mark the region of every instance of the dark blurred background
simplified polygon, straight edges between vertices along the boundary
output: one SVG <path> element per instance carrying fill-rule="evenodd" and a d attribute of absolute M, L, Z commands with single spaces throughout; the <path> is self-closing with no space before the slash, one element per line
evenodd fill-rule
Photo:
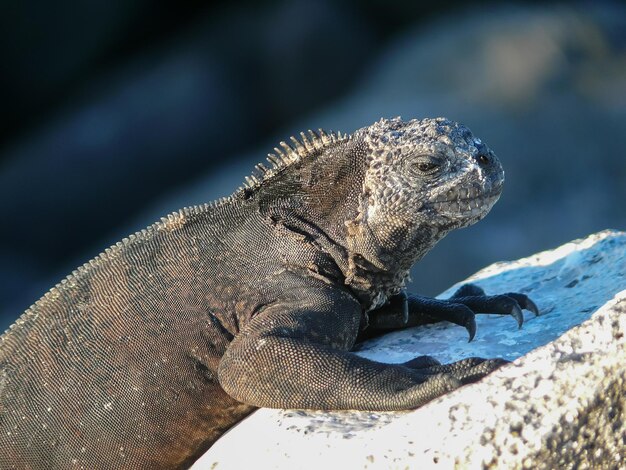
<path fill-rule="evenodd" d="M 483 223 L 450 235 L 415 268 L 411 290 L 433 295 L 488 263 L 528 255 L 605 228 L 626 229 L 626 8 L 617 2 L 419 2 L 407 0 L 284 1 L 190 2 L 92 0 L 77 2 L 22 1 L 0 3 L 0 237 L 0 327 L 5 327 L 66 274 L 122 237 L 183 206 L 205 202 L 230 193 L 277 142 L 300 130 L 319 127 L 350 132 L 385 116 L 422 117 L 443 115 L 465 123 L 497 152 L 508 174 L 505 195 Z"/>

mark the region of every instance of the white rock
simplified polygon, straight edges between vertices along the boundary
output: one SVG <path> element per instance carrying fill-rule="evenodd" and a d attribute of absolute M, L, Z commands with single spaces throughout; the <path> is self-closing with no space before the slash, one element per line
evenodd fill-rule
<path fill-rule="evenodd" d="M 604 231 L 528 258 L 489 266 L 463 282 L 477 283 L 489 293 L 525 292 L 537 303 L 543 314 L 537 318 L 526 311 L 524 327 L 519 331 L 511 316 L 481 315 L 477 318 L 477 335 L 470 344 L 463 328 L 443 323 L 396 332 L 360 345 L 360 355 L 383 362 L 401 362 L 423 354 L 430 354 L 445 363 L 472 356 L 501 357 L 515 361 L 476 384 L 466 386 L 416 410 L 404 412 L 325 412 L 261 409 L 228 432 L 194 465 L 194 469 L 276 468 L 280 469 L 443 468 L 562 468 L 574 464 L 581 468 L 624 468 L 626 464 L 626 419 L 624 395 L 626 376 L 626 232 Z M 446 298 L 458 285 L 441 294 Z"/>

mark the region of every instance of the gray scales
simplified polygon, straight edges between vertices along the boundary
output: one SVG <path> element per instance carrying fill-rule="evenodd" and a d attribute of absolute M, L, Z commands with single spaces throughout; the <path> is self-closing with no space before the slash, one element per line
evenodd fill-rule
<path fill-rule="evenodd" d="M 405 121 L 398 119 L 382 120 L 348 135 L 313 131 L 278 147 L 234 195 L 209 204 L 183 209 L 118 243 L 71 274 L 23 314 L 0 339 L 0 468 L 173 468 L 189 466 L 229 428 L 258 407 L 336 410 L 401 410 L 415 408 L 462 385 L 476 381 L 501 365 L 504 360 L 471 358 L 443 366 L 425 355 L 399 365 L 382 364 L 350 353 L 356 341 L 391 330 L 446 320 L 465 327 L 471 339 L 475 333 L 475 313 L 509 313 L 522 325 L 521 307 L 537 312 L 533 303 L 521 293 L 487 296 L 477 286 L 464 286 L 447 301 L 406 294 L 404 288 L 410 267 L 451 230 L 471 225 L 486 215 L 500 196 L 505 175 L 494 153 L 462 125 L 443 118 Z"/>

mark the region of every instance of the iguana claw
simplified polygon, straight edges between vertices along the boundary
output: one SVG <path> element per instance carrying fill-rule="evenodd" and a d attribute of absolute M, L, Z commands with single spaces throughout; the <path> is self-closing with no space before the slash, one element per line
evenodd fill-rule
<path fill-rule="evenodd" d="M 521 329 L 524 321 L 523 314 L 521 309 L 519 305 L 515 304 L 512 308 L 510 314 L 512 316 L 515 318 L 518 324 L 518 328 Z"/>
<path fill-rule="evenodd" d="M 475 318 L 471 317 L 469 320 L 464 326 L 468 332 L 469 336 L 468 342 L 470 342 L 474 339 L 476 332 L 476 325 Z"/>

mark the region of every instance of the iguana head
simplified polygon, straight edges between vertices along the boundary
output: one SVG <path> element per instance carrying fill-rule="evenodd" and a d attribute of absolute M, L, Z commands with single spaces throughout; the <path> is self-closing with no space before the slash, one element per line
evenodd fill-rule
<path fill-rule="evenodd" d="M 383 120 L 357 131 L 351 138 L 355 149 L 359 149 L 365 156 L 362 192 L 356 217 L 346 222 L 348 250 L 350 254 L 348 282 L 359 291 L 369 292 L 371 306 L 376 306 L 403 287 L 411 266 L 429 251 L 432 246 L 452 229 L 468 226 L 485 216 L 501 195 L 504 178 L 503 168 L 494 153 L 464 126 L 443 118 L 404 121 L 398 119 Z"/>
<path fill-rule="evenodd" d="M 494 153 L 464 126 L 444 118 L 403 121 L 398 118 L 390 120 L 382 120 L 357 132 L 356 139 L 361 139 L 367 145 L 368 165 L 364 184 L 367 200 L 365 218 L 375 224 L 390 224 L 393 220 L 411 225 L 420 224 L 434 225 L 446 230 L 467 226 L 479 220 L 487 214 L 500 196 L 504 180 L 504 173 L 501 165 Z"/>

